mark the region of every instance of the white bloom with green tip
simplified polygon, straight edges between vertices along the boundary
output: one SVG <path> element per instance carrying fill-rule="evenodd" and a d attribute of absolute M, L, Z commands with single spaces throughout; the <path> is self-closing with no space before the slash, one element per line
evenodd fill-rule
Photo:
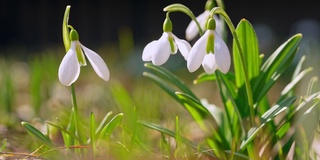
<path fill-rule="evenodd" d="M 59 67 L 58 76 L 60 81 L 63 85 L 68 86 L 75 82 L 78 78 L 80 73 L 80 67 L 82 66 L 86 66 L 86 65 L 85 55 L 87 59 L 88 59 L 94 70 L 100 78 L 101 78 L 106 81 L 108 81 L 110 75 L 109 70 L 106 64 L 102 58 L 95 52 L 89 49 L 81 44 L 78 37 L 78 33 L 74 30 L 71 30 L 70 34 L 71 44 L 70 48 L 64 57 Z"/>
<path fill-rule="evenodd" d="M 185 40 L 180 39 L 174 35 L 171 31 L 172 31 L 172 24 L 168 16 L 164 22 L 163 27 L 164 32 L 161 37 L 157 40 L 155 40 L 147 44 L 144 49 L 142 55 L 142 60 L 145 61 L 151 61 L 155 65 L 161 65 L 165 63 L 169 58 L 171 54 L 176 54 L 178 49 L 183 56 L 186 61 L 191 47 L 191 45 Z"/>
<path fill-rule="evenodd" d="M 196 71 L 201 65 L 202 65 L 206 73 L 211 74 L 218 68 L 221 72 L 226 73 L 229 71 L 231 62 L 230 55 L 227 45 L 225 43 L 214 30 L 207 30 L 203 36 L 196 42 L 190 51 L 187 61 L 187 66 L 189 71 L 192 72 Z M 213 47 L 214 49 L 209 50 L 207 49 L 208 45 Z M 214 37 L 214 40 L 209 40 L 210 37 Z"/>

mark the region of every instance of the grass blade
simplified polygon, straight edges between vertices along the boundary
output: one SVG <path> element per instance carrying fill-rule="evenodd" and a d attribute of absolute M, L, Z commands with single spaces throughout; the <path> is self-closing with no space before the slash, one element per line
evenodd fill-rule
<path fill-rule="evenodd" d="M 109 139 L 110 136 L 112 132 L 115 128 L 118 124 L 119 125 L 122 119 L 123 115 L 123 113 L 118 113 L 120 114 L 115 115 L 109 122 L 108 124 L 104 126 L 101 132 L 99 137 L 101 137 L 98 139 L 103 139 L 107 137 Z"/>

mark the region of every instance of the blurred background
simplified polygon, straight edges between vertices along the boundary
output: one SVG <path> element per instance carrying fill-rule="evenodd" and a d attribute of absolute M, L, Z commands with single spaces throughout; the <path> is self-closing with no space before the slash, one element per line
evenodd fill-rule
<path fill-rule="evenodd" d="M 187 118 L 185 109 L 173 106 L 178 105 L 174 101 L 149 79 L 141 78 L 142 72 L 146 70 L 141 59 L 142 50 L 147 43 L 160 37 L 162 33 L 162 26 L 165 16 L 162 8 L 174 3 L 181 3 L 190 8 L 196 17 L 204 11 L 205 0 L 118 0 L 114 1 L 100 0 L 16 0 L 8 1 L 2 0 L 0 4 L 0 104 L 0 135 L 4 133 L 10 135 L 7 130 L 12 127 L 22 131 L 20 124 L 21 120 L 28 121 L 39 122 L 39 127 L 46 120 L 58 117 L 64 117 L 55 112 L 62 110 L 59 114 L 64 114 L 66 120 L 71 107 L 69 89 L 59 83 L 57 75 L 58 67 L 65 53 L 61 31 L 63 15 L 67 5 L 71 5 L 69 24 L 73 26 L 79 33 L 82 44 L 95 51 L 106 61 L 111 73 L 111 80 L 107 84 L 96 76 L 91 67 L 83 67 L 76 87 L 78 92 L 80 107 L 86 116 L 92 110 L 97 113 L 97 117 L 103 117 L 108 111 L 131 113 L 129 107 L 136 106 L 141 119 L 158 121 L 165 119 L 169 122 L 174 122 L 175 115 L 181 115 Z M 306 55 L 307 66 L 313 66 L 314 70 L 310 76 L 320 76 L 319 68 L 320 34 L 320 2 L 308 0 L 295 3 L 289 1 L 235 0 L 237 1 L 225 0 L 225 9 L 235 26 L 243 18 L 249 20 L 255 29 L 259 40 L 260 51 L 266 57 L 285 41 L 296 33 L 303 33 L 303 38 L 295 62 L 299 61 L 302 55 Z M 171 56 L 169 60 L 164 66 L 184 80 L 187 85 L 200 97 L 206 98 L 211 103 L 219 104 L 218 92 L 214 83 L 207 84 L 193 85 L 192 81 L 204 70 L 200 69 L 195 73 L 187 73 L 186 64 L 182 56 Z M 173 33 L 178 37 L 184 40 L 186 27 L 190 21 L 190 17 L 177 12 L 170 15 L 173 25 Z M 274 87 L 275 93 L 270 96 L 276 98 L 284 86 L 280 83 L 280 87 Z M 282 78 L 285 85 L 291 77 L 285 74 Z M 305 89 L 309 79 L 301 84 L 301 88 Z M 230 32 L 227 43 L 231 44 Z"/>
<path fill-rule="evenodd" d="M 0 42 L 1 54 L 11 54 L 3 50 L 14 48 L 23 48 L 30 52 L 41 51 L 47 47 L 58 46 L 62 46 L 61 25 L 64 12 L 66 5 L 71 5 L 70 24 L 74 26 L 79 32 L 81 41 L 88 46 L 93 48 L 112 43 L 118 43 L 121 33 L 131 33 L 126 35 L 132 37 L 136 46 L 143 46 L 150 41 L 160 37 L 162 30 L 162 25 L 165 15 L 162 9 L 168 5 L 174 3 L 182 3 L 191 9 L 196 16 L 203 12 L 205 0 L 186 0 L 182 1 L 174 0 L 126 0 L 116 1 L 94 0 L 78 0 L 74 1 L 66 0 L 62 1 L 38 0 L 17 0 L 13 1 L 0 1 L 0 16 L 1 20 L 0 33 Z M 310 37 L 319 39 L 320 5 L 319 1 L 313 1 L 309 0 L 297 3 L 282 1 L 265 1 L 243 0 L 225 1 L 225 9 L 235 26 L 244 17 L 253 24 L 257 31 L 262 49 L 267 51 L 268 45 L 277 44 L 297 32 L 303 32 L 306 38 Z M 174 28 L 173 31 L 178 37 L 183 38 L 185 29 L 191 18 L 181 13 L 176 13 L 172 15 Z"/>

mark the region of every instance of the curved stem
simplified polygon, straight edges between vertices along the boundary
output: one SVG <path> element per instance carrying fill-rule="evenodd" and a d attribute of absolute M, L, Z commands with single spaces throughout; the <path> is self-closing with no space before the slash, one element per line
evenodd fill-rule
<path fill-rule="evenodd" d="M 245 60 L 244 55 L 242 51 L 238 37 L 236 33 L 235 27 L 233 25 L 229 17 L 223 9 L 219 7 L 216 7 L 211 10 L 211 14 L 213 17 L 213 14 L 219 14 L 223 17 L 229 28 L 235 40 L 237 48 L 238 48 L 240 60 L 242 65 L 241 64 L 244 73 L 245 83 L 246 90 L 247 94 L 248 101 L 250 113 L 250 118 L 251 126 L 254 126 L 255 124 L 254 105 L 252 92 L 249 77 L 247 72 L 247 66 Z"/>
<path fill-rule="evenodd" d="M 172 4 L 164 8 L 163 11 L 171 12 L 175 12 L 179 11 L 184 13 L 188 15 L 193 21 L 195 21 L 196 24 L 198 28 L 200 36 L 201 34 L 201 37 L 204 33 L 199 23 L 196 19 L 196 18 L 191 10 L 187 7 L 181 4 L 177 4 L 179 3 L 175 4 Z"/>

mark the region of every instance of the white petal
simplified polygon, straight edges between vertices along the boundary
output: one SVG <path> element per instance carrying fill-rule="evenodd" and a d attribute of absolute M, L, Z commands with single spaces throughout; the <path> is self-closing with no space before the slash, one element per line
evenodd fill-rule
<path fill-rule="evenodd" d="M 81 44 L 82 49 L 83 49 L 85 54 L 94 70 L 100 78 L 101 78 L 106 81 L 108 81 L 110 76 L 110 73 L 108 68 L 106 64 L 102 58 L 95 52 L 82 45 Z"/>
<path fill-rule="evenodd" d="M 151 42 L 146 45 L 143 51 L 142 56 L 142 60 L 145 61 L 151 61 L 153 53 L 155 53 L 156 46 L 158 41 L 155 40 Z"/>
<path fill-rule="evenodd" d="M 231 63 L 230 53 L 226 44 L 218 35 L 215 31 L 215 42 L 214 50 L 215 54 L 216 62 L 218 68 L 221 72 L 226 73 L 229 71 Z"/>
<path fill-rule="evenodd" d="M 187 27 L 186 32 L 186 39 L 190 41 L 191 40 L 193 39 L 198 35 L 199 31 L 197 26 L 195 22 L 195 21 L 192 20 Z M 205 27 L 206 23 L 206 22 L 210 15 L 210 11 L 207 10 L 205 11 L 196 18 L 196 19 L 198 22 L 203 31 L 205 30 L 206 26 Z"/>
<path fill-rule="evenodd" d="M 183 56 L 186 61 L 187 59 L 187 58 L 191 49 L 191 46 L 187 41 L 180 39 L 174 35 L 173 34 L 176 43 L 180 52 Z"/>
<path fill-rule="evenodd" d="M 186 39 L 190 41 L 195 38 L 198 34 L 199 32 L 196 24 L 195 21 L 192 20 L 189 24 L 186 29 L 186 34 L 185 32 L 186 36 Z"/>
<path fill-rule="evenodd" d="M 197 19 L 202 29 L 204 30 L 206 27 L 207 20 L 209 19 L 210 15 L 210 11 L 209 10 L 205 10 L 204 12 L 197 17 Z"/>
<path fill-rule="evenodd" d="M 209 33 L 210 34 L 212 34 L 208 31 L 210 30 L 206 31 L 204 35 L 197 40 L 197 41 L 191 49 L 187 60 L 187 66 L 189 71 L 192 72 L 196 71 L 201 65 L 202 62 L 204 57 L 206 54 L 206 46 Z"/>
<path fill-rule="evenodd" d="M 155 53 L 153 53 L 152 58 L 152 63 L 155 65 L 161 65 L 165 63 L 169 58 L 171 53 L 172 53 L 171 50 L 170 44 L 168 40 L 168 33 L 164 32 L 158 41 L 155 49 Z"/>
<path fill-rule="evenodd" d="M 211 54 L 206 54 L 202 63 L 202 65 L 206 73 L 210 74 L 214 73 L 215 69 L 216 71 L 217 66 L 215 60 L 215 55 L 210 53 Z"/>
<path fill-rule="evenodd" d="M 64 57 L 59 67 L 58 76 L 60 81 L 63 85 L 68 86 L 75 82 L 78 78 L 80 73 L 80 65 L 78 61 L 75 49 L 75 47 L 74 43 L 71 43 L 71 47 Z"/>

